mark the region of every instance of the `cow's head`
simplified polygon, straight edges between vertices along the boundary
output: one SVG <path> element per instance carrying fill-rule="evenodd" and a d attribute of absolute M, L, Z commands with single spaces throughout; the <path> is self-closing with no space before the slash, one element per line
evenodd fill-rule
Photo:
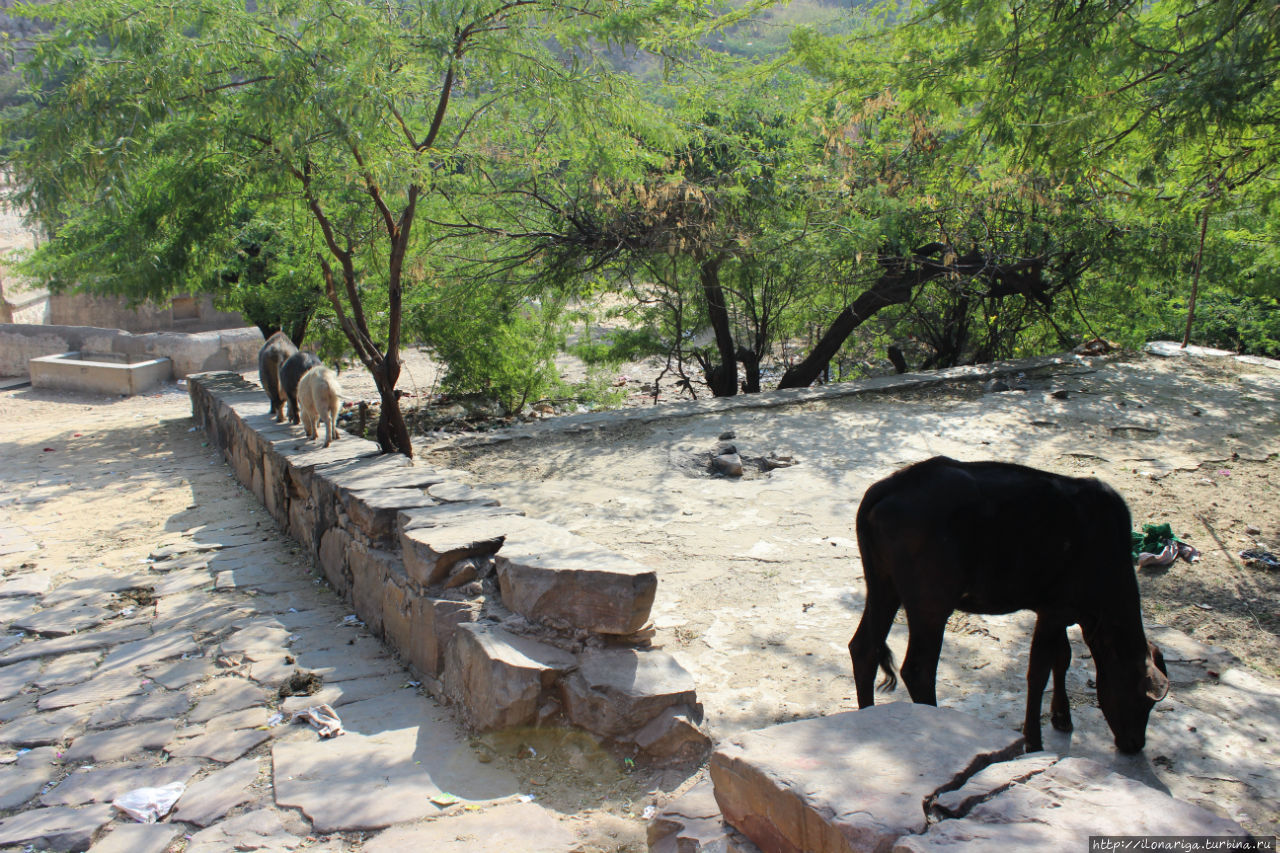
<path fill-rule="evenodd" d="M 1135 753 L 1144 749 L 1146 727 L 1151 708 L 1168 693 L 1169 685 L 1165 663 L 1161 651 L 1149 640 L 1140 658 L 1121 655 L 1114 647 L 1093 649 L 1097 671 L 1097 688 L 1099 705 L 1113 733 L 1117 749 L 1125 753 Z"/>

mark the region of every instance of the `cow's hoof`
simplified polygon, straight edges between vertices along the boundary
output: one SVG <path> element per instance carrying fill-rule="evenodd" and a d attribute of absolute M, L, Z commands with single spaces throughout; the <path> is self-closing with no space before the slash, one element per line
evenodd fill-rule
<path fill-rule="evenodd" d="M 1056 731 L 1063 732 L 1073 732 L 1073 727 L 1072 719 L 1069 714 L 1063 714 L 1061 715 L 1055 714 L 1051 716 L 1051 724 Z"/>

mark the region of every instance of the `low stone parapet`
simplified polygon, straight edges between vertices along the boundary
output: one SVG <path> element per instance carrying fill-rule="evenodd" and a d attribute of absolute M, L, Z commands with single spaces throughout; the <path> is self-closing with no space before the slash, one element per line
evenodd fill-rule
<path fill-rule="evenodd" d="M 380 455 L 374 443 L 346 435 L 326 448 L 305 439 L 300 428 L 274 423 L 264 393 L 235 373 L 211 373 L 189 377 L 193 413 L 243 484 L 253 491 L 275 520 L 311 553 L 332 588 L 351 602 L 357 619 L 400 654 L 436 696 L 453 703 L 476 730 L 563 724 L 584 728 L 631 754 L 660 761 L 700 758 L 711 745 L 699 727 L 703 713 L 691 677 L 670 654 L 646 648 L 639 632 L 648 622 L 658 583 L 655 571 L 554 526 L 525 516 L 462 481 L 462 473 L 416 465 L 403 456 Z M 260 570 L 242 579 L 252 585 L 272 582 Z"/>

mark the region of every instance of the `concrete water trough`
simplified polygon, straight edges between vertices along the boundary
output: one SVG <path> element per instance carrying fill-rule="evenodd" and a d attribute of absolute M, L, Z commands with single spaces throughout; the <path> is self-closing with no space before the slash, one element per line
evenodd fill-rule
<path fill-rule="evenodd" d="M 32 387 L 129 396 L 144 393 L 171 379 L 173 375 L 173 362 L 167 357 L 154 358 L 144 355 L 132 355 L 75 351 L 29 359 L 29 371 Z"/>

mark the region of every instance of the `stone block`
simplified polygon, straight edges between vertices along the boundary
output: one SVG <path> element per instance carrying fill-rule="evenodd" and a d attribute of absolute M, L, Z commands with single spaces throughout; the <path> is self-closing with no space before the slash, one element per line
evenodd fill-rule
<path fill-rule="evenodd" d="M 381 636 L 383 631 L 384 586 L 392 572 L 404 572 L 398 555 L 353 541 L 347 551 L 347 559 L 351 574 L 351 599 L 356 613 L 375 636 Z"/>
<path fill-rule="evenodd" d="M 662 651 L 618 648 L 587 651 L 580 655 L 578 669 L 561 683 L 561 699 L 567 717 L 573 724 L 592 732 L 617 739 L 628 739 L 669 708 L 680 706 L 699 709 L 693 678 L 672 656 Z"/>
<path fill-rule="evenodd" d="M 559 528 L 531 519 L 512 529 L 497 556 L 497 572 L 504 605 L 532 621 L 558 628 L 577 629 L 609 634 L 630 634 L 647 624 L 656 592 L 657 578 L 655 571 Z"/>
<path fill-rule="evenodd" d="M 351 537 L 341 528 L 334 527 L 325 531 L 321 539 L 319 554 L 320 565 L 327 579 L 339 595 L 345 596 L 351 588 L 351 580 L 347 554 L 353 543 Z"/>
<path fill-rule="evenodd" d="M 413 611 L 410 600 L 412 595 L 408 585 L 408 578 L 401 572 L 393 570 L 389 573 L 383 589 L 383 603 L 382 607 L 383 635 L 386 643 L 406 657 L 412 643 Z"/>
<path fill-rule="evenodd" d="M 314 505 L 308 500 L 292 500 L 289 504 L 289 533 L 296 540 L 309 552 L 313 554 L 317 552 L 319 543 L 318 538 L 323 531 L 319 528 L 318 521 Z"/>
<path fill-rule="evenodd" d="M 650 853 L 735 853 L 759 853 L 759 848 L 738 833 L 724 822 L 715 799 L 711 780 L 704 778 L 685 793 L 665 806 L 650 822 L 647 828 L 647 839 Z"/>
<path fill-rule="evenodd" d="M 266 452 L 263 456 L 264 505 L 272 517 L 283 526 L 288 524 L 288 499 L 286 489 L 286 472 L 285 467 L 280 457 L 271 452 Z"/>
<path fill-rule="evenodd" d="M 1096 835 L 1211 837 L 1246 837 L 1246 831 L 1234 822 L 1113 772 L 1086 758 L 1065 758 L 1044 771 L 1033 774 L 973 807 L 963 819 L 939 821 L 922 835 L 902 837 L 893 848 L 894 853 L 939 853 L 968 850 L 1064 850 L 1079 847 L 1084 839 Z"/>
<path fill-rule="evenodd" d="M 435 527 L 420 527 L 400 533 L 401 550 L 407 573 L 415 582 L 424 586 L 434 586 L 443 583 L 456 562 L 472 557 L 493 555 L 498 552 L 505 539 L 505 528 L 502 522 L 512 519 L 523 520 L 518 515 L 505 518 L 484 518 Z"/>
<path fill-rule="evenodd" d="M 407 656 L 411 664 L 419 673 L 437 678 L 444 670 L 446 654 L 459 627 L 476 621 L 479 613 L 479 604 L 474 602 L 418 597 L 411 597 L 408 602 L 410 610 L 411 632 Z"/>
<path fill-rule="evenodd" d="M 555 647 L 513 634 L 493 626 L 461 625 L 450 647 L 444 677 L 446 694 L 461 707 L 469 724 L 479 732 L 533 724 L 542 701 L 562 675 L 576 665 L 573 656 Z"/>
<path fill-rule="evenodd" d="M 65 807 L 32 809 L 0 820 L 0 846 L 23 846 L 58 851 L 83 851 L 88 849 L 95 834 L 114 817 L 114 809 L 108 804 L 101 804 L 82 809 L 74 809 Z"/>
<path fill-rule="evenodd" d="M 397 513 L 402 509 L 435 506 L 438 502 L 420 489 L 408 488 L 359 490 L 345 493 L 340 498 L 343 509 L 353 522 L 372 542 L 388 542 L 393 538 Z"/>
<path fill-rule="evenodd" d="M 474 502 L 454 503 L 444 503 L 437 506 L 403 510 L 397 516 L 397 528 L 400 533 L 420 528 L 430 528 L 465 522 L 473 522 L 483 519 L 499 519 L 511 516 L 524 516 L 523 512 L 515 509 L 499 506 L 496 500 L 487 500 Z"/>
<path fill-rule="evenodd" d="M 633 741 L 646 756 L 659 761 L 676 762 L 699 760 L 711 749 L 711 739 L 696 725 L 702 714 L 698 709 L 685 706 L 667 707 L 634 734 Z"/>
<path fill-rule="evenodd" d="M 763 849 L 791 853 L 844 853 L 888 850 L 900 836 L 919 834 L 927 828 L 925 804 L 940 791 L 953 789 L 985 766 L 1020 755 L 1025 744 L 1019 733 L 950 709 L 900 702 L 818 718 L 798 721 L 742 734 L 713 752 L 709 765 L 716 798 L 727 821 Z"/>

